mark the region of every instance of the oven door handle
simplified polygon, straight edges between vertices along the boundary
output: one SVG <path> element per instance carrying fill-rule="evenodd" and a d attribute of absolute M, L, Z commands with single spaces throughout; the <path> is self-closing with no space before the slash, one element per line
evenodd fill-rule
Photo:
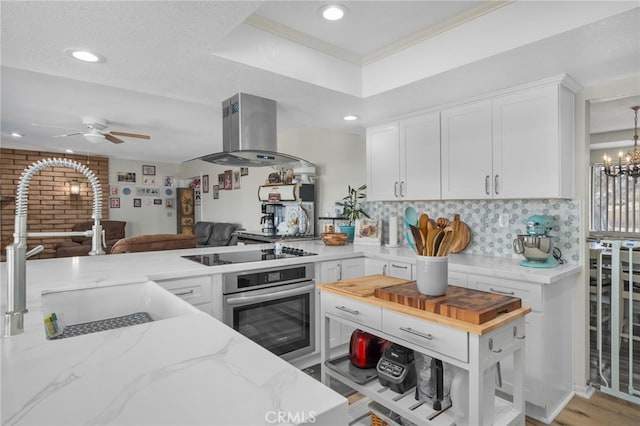
<path fill-rule="evenodd" d="M 315 289 L 315 284 L 311 284 L 306 286 L 298 288 L 288 290 L 280 291 L 268 294 L 252 296 L 248 296 L 234 297 L 226 299 L 225 303 L 228 305 L 239 305 L 277 299 L 278 298 L 306 293 Z"/>

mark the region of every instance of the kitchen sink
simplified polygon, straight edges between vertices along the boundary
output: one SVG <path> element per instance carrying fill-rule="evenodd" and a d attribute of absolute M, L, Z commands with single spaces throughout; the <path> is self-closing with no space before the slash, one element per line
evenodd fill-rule
<path fill-rule="evenodd" d="M 151 322 L 199 312 L 199 310 L 151 281 L 109 285 L 95 287 L 42 292 L 42 311 L 44 316 L 46 336 L 50 339 L 59 339 Z M 47 318 L 51 318 L 51 314 L 55 314 L 55 327 L 47 323 Z"/>

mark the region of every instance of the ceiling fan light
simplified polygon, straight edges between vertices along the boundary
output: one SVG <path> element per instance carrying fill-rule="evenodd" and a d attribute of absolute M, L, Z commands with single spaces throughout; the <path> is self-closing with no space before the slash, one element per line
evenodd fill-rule
<path fill-rule="evenodd" d="M 89 133 L 84 135 L 85 138 L 88 142 L 96 144 L 101 142 L 105 140 L 105 136 L 101 134 L 93 134 Z"/>

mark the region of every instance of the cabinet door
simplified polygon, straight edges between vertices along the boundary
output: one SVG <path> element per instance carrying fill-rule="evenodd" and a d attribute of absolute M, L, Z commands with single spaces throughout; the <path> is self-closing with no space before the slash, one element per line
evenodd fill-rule
<path fill-rule="evenodd" d="M 441 111 L 442 151 L 442 199 L 482 199 L 491 198 L 492 162 L 492 115 L 491 101 L 483 101 Z"/>
<path fill-rule="evenodd" d="M 373 275 L 377 274 L 384 275 L 388 275 L 388 262 L 381 260 L 368 258 L 364 258 L 364 275 Z"/>
<path fill-rule="evenodd" d="M 494 198 L 540 198 L 561 196 L 561 156 L 559 134 L 559 110 L 558 85 L 532 89 L 493 99 L 493 194 Z M 565 142 L 573 144 L 573 140 Z"/>
<path fill-rule="evenodd" d="M 340 281 L 341 265 L 340 261 L 328 261 L 320 263 L 320 276 L 318 280 L 319 283 L 324 283 Z"/>
<path fill-rule="evenodd" d="M 400 121 L 400 184 L 399 188 L 400 198 L 410 200 L 440 199 L 441 193 L 440 152 L 440 112 L 435 112 L 405 119 Z"/>
<path fill-rule="evenodd" d="M 409 280 L 413 279 L 412 268 L 412 264 L 408 263 L 393 261 L 389 261 L 389 275 L 393 277 L 399 278 L 403 278 Z"/>
<path fill-rule="evenodd" d="M 352 259 L 343 259 L 341 262 L 341 280 L 346 279 L 362 277 L 364 274 L 364 258 L 354 258 Z"/>
<path fill-rule="evenodd" d="M 398 122 L 366 129 L 366 136 L 367 185 L 367 201 L 390 200 L 395 200 L 399 199 L 400 172 L 399 167 L 399 131 Z"/>

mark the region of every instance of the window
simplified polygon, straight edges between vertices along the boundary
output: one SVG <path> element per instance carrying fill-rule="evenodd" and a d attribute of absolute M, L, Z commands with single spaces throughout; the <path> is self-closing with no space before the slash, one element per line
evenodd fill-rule
<path fill-rule="evenodd" d="M 637 233 L 640 233 L 640 181 L 626 176 L 614 178 L 609 177 L 604 173 L 601 165 L 594 164 L 590 167 L 591 185 L 591 218 L 590 229 L 591 233 L 600 235 L 611 234 L 617 236 L 638 238 Z"/>

